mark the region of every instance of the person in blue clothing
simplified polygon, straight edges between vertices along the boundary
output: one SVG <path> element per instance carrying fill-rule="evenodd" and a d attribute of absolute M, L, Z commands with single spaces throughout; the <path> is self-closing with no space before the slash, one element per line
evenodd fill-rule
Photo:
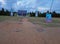
<path fill-rule="evenodd" d="M 46 22 L 52 22 L 52 14 L 49 13 L 49 11 L 47 11 L 46 16 Z"/>

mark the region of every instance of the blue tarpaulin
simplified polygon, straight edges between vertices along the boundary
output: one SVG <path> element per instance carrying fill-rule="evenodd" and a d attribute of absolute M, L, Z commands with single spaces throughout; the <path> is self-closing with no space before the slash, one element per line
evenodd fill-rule
<path fill-rule="evenodd" d="M 21 16 L 26 16 L 27 12 L 27 10 L 18 10 L 18 15 Z"/>

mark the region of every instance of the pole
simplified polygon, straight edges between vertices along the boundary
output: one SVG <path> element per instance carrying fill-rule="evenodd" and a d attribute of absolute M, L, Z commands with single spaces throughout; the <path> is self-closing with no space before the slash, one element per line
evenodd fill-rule
<path fill-rule="evenodd" d="M 50 8 L 50 12 L 51 12 L 54 0 L 52 0 Z"/>

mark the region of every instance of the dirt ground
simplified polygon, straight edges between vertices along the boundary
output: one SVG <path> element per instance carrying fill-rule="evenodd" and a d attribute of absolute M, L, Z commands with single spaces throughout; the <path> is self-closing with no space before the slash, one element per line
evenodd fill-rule
<path fill-rule="evenodd" d="M 40 25 L 36 25 L 30 22 L 29 22 L 27 18 L 23 18 L 23 19 L 16 21 L 10 21 L 6 20 L 6 21 L 0 23 L 0 44 L 60 44 L 60 27 L 58 28 L 52 28 L 54 27 L 50 28 L 52 27 L 48 28 L 45 28 Z"/>

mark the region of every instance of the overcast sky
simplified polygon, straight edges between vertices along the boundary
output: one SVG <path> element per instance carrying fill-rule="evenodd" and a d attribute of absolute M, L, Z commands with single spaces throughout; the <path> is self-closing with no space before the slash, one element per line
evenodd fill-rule
<path fill-rule="evenodd" d="M 43 12 L 41 11 L 46 11 L 50 9 L 51 4 L 52 0 L 0 0 L 0 10 L 2 7 L 9 10 L 12 8 L 15 10 L 13 11 L 16 11 L 20 9 L 21 10 L 36 11 L 37 10 Z M 60 3 L 60 0 L 54 0 L 52 8 L 52 11 L 54 11 L 54 10 L 58 12 L 60 12 L 60 5 L 59 7 Z"/>

